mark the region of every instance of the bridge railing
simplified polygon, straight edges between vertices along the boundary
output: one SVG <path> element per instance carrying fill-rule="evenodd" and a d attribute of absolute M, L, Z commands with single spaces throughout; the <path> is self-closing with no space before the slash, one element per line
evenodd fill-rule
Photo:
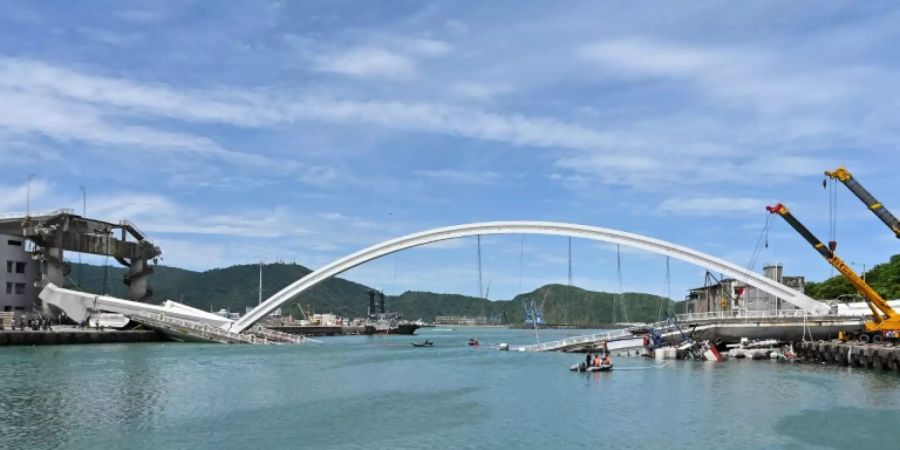
<path fill-rule="evenodd" d="M 812 315 L 802 310 L 781 310 L 783 311 L 747 310 L 741 309 L 735 310 L 695 313 L 677 314 L 676 319 L 681 322 L 684 321 L 707 320 L 724 319 L 748 319 L 799 318 Z"/>
<path fill-rule="evenodd" d="M 265 344 L 269 342 L 264 339 L 260 339 L 251 334 L 232 333 L 210 325 L 172 317 L 159 313 L 140 313 L 136 314 L 132 314 L 139 322 L 143 320 L 163 326 L 176 326 L 196 337 L 209 340 L 214 339 L 224 339 L 230 341 L 241 342 L 251 344 Z"/>
<path fill-rule="evenodd" d="M 33 211 L 29 212 L 25 211 L 19 212 L 12 212 L 0 214 L 0 219 L 12 219 L 25 218 L 26 216 L 35 217 L 46 217 L 64 214 L 73 214 L 74 210 L 66 208 L 59 209 L 40 211 Z"/>
<path fill-rule="evenodd" d="M 623 330 L 619 330 L 587 335 L 574 336 L 560 340 L 546 342 L 539 344 L 528 345 L 520 347 L 518 351 L 548 351 L 584 343 L 599 342 L 599 341 L 616 339 L 617 338 L 631 335 L 627 328 Z"/>

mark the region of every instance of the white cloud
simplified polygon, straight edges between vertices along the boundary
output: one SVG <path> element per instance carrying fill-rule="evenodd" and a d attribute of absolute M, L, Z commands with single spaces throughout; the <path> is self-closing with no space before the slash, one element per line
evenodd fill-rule
<path fill-rule="evenodd" d="M 671 198 L 664 201 L 656 208 L 657 213 L 689 216 L 712 217 L 717 217 L 741 215 L 758 215 L 763 211 L 765 206 L 773 202 L 757 198 L 741 197 L 732 198 L 728 197 L 695 197 L 693 198 Z"/>
<path fill-rule="evenodd" d="M 494 184 L 501 180 L 501 175 L 493 171 L 469 171 L 446 169 L 438 170 L 421 170 L 412 172 L 417 176 L 424 177 L 429 179 L 462 184 L 472 184 L 489 185 Z"/>
<path fill-rule="evenodd" d="M 486 83 L 470 81 L 461 81 L 453 84 L 451 88 L 452 92 L 462 97 L 481 101 L 490 100 L 498 96 L 512 92 L 512 87 L 507 83 Z"/>
<path fill-rule="evenodd" d="M 30 104 L 24 100 L 55 101 L 54 109 L 81 107 L 80 113 L 90 112 L 92 116 L 97 116 L 98 110 L 86 109 L 90 105 L 103 105 L 117 108 L 116 115 L 153 115 L 193 121 L 218 122 L 246 126 L 257 126 L 275 121 L 279 113 L 268 108 L 269 101 L 263 94 L 231 90 L 207 91 L 188 90 L 162 84 L 139 83 L 126 79 L 88 73 L 45 63 L 40 61 L 18 58 L 0 58 L 0 92 L 5 91 L 6 95 L 18 94 L 31 96 L 15 103 L 19 108 Z M 63 100 L 76 100 L 81 103 L 63 103 Z"/>
<path fill-rule="evenodd" d="M 87 205 L 87 213 L 88 217 L 106 220 L 115 223 L 122 219 L 127 219 L 136 221 L 156 217 L 176 217 L 179 213 L 179 209 L 176 204 L 164 196 L 152 194 L 130 193 L 120 193 L 113 195 L 105 195 L 101 193 L 95 196 L 91 192 L 90 201 Z"/>
<path fill-rule="evenodd" d="M 279 167 L 285 162 L 274 163 L 261 156 L 225 149 L 209 138 L 120 123 L 138 117 L 164 117 L 193 122 L 221 123 L 245 127 L 275 126 L 301 120 L 324 121 L 336 123 L 365 123 L 397 129 L 406 129 L 505 142 L 518 145 L 580 149 L 604 147 L 616 142 L 612 137 L 582 126 L 548 118 L 501 114 L 440 103 L 348 100 L 330 97 L 292 97 L 238 89 L 201 91 L 138 83 L 124 79 L 91 75 L 34 61 L 8 58 L 0 60 L 0 101 L 18 106 L 0 111 L 0 128 L 39 133 L 60 139 L 75 139 L 97 144 L 179 149 L 219 157 L 240 165 Z M 358 49 L 345 54 L 333 68 L 352 71 L 402 75 L 409 72 L 406 64 L 380 50 Z"/>
<path fill-rule="evenodd" d="M 782 61 L 775 53 L 754 47 L 706 47 L 677 44 L 644 38 L 626 38 L 600 41 L 585 45 L 576 50 L 576 55 L 583 60 L 594 63 L 602 70 L 655 77 L 671 77 L 692 81 L 706 93 L 718 99 L 751 104 L 759 110 L 770 112 L 785 112 L 799 108 L 833 106 L 851 97 L 858 90 L 854 87 L 861 78 L 873 75 L 870 70 L 865 69 L 821 67 L 810 70 L 797 69 Z"/>
<path fill-rule="evenodd" d="M 461 35 L 466 34 L 469 30 L 466 24 L 459 20 L 449 20 L 444 23 L 444 27 L 450 34 L 455 35 Z"/>
<path fill-rule="evenodd" d="M 397 41 L 397 46 L 411 53 L 423 56 L 432 57 L 444 55 L 450 52 L 454 48 L 451 44 L 439 40 L 423 38 L 405 38 Z"/>
<path fill-rule="evenodd" d="M 318 56 L 315 60 L 315 66 L 318 71 L 337 73 L 362 78 L 382 78 L 399 80 L 410 79 L 416 75 L 416 64 L 412 59 L 400 54 L 386 49 L 374 47 L 359 47 L 338 53 Z"/>
<path fill-rule="evenodd" d="M 17 186 L 0 186 L 0 213 L 4 214 L 25 213 L 27 208 L 28 186 L 27 182 Z M 49 190 L 49 185 L 43 180 L 36 179 L 31 181 L 30 186 L 30 194 L 32 202 L 37 201 L 45 197 Z"/>

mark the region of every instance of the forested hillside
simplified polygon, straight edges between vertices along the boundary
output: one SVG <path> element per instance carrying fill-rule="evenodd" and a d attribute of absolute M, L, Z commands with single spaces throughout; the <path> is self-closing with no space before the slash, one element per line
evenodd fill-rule
<path fill-rule="evenodd" d="M 592 325 L 626 321 L 655 321 L 661 311 L 675 311 L 677 303 L 654 295 L 639 293 L 624 293 L 624 299 L 613 312 L 613 304 L 618 294 L 590 291 L 575 287 L 554 284 L 545 286 L 528 293 L 520 294 L 513 299 L 492 301 L 463 295 L 412 291 L 396 296 L 388 296 L 388 310 L 402 313 L 405 318 L 432 321 L 439 315 L 478 316 L 504 318 L 509 324 L 521 324 L 524 320 L 524 304 L 533 302 L 542 307 L 544 321 L 550 324 Z M 226 268 L 198 272 L 158 265 L 151 279 L 154 302 L 171 299 L 205 310 L 216 310 L 223 308 L 242 313 L 246 307 L 257 305 L 258 265 L 239 265 Z M 318 312 L 330 312 L 349 317 L 361 317 L 367 312 L 369 286 L 334 277 L 303 294 L 291 304 L 283 307 L 283 314 L 300 315 L 296 305 Z M 78 283 L 88 292 L 101 293 L 105 290 L 115 296 L 127 297 L 127 287 L 122 283 L 124 269 L 110 266 L 108 280 L 105 284 L 106 268 L 98 266 L 73 264 L 70 287 Z M 308 268 L 295 264 L 270 264 L 263 267 L 264 298 L 310 272 Z"/>
<path fill-rule="evenodd" d="M 900 255 L 893 255 L 887 263 L 875 265 L 865 275 L 866 282 L 878 291 L 885 299 L 900 299 Z M 838 275 L 821 282 L 807 282 L 806 288 L 807 294 L 814 298 L 821 299 L 834 299 L 841 295 L 848 294 L 856 294 L 857 292 L 843 276 Z"/>

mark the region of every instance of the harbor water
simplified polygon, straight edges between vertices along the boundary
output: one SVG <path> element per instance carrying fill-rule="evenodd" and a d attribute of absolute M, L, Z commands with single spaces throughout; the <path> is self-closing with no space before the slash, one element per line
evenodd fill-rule
<path fill-rule="evenodd" d="M 248 449 L 291 448 L 342 449 L 405 448 L 888 448 L 900 441 L 900 379 L 895 374 L 822 365 L 735 360 L 722 363 L 616 358 L 614 372 L 586 374 L 568 372 L 568 367 L 584 359 L 578 354 L 497 352 L 498 343 L 534 344 L 534 331 L 502 329 L 421 329 L 416 336 L 353 336 L 328 338 L 298 346 L 261 346 L 157 343 L 0 348 L 0 449 Z M 583 333 L 575 330 L 541 330 L 542 340 Z M 409 342 L 428 338 L 436 344 L 431 348 L 413 348 Z M 482 344 L 475 349 L 465 344 L 473 336 Z"/>

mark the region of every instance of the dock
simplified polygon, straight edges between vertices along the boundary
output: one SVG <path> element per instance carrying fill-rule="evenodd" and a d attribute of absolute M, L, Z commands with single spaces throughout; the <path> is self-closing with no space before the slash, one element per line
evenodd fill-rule
<path fill-rule="evenodd" d="M 833 340 L 827 341 L 802 342 L 795 346 L 795 350 L 804 361 L 819 362 L 848 367 L 866 368 L 900 373 L 900 346 L 889 344 L 863 344 L 856 342 L 845 342 Z"/>
<path fill-rule="evenodd" d="M 72 326 L 54 326 L 52 331 L 14 330 L 6 330 L 0 331 L 0 346 L 31 345 L 54 345 L 77 344 L 153 342 L 167 340 L 164 336 L 154 330 L 143 329 L 121 330 L 106 329 L 102 330 L 88 328 L 84 329 Z"/>

